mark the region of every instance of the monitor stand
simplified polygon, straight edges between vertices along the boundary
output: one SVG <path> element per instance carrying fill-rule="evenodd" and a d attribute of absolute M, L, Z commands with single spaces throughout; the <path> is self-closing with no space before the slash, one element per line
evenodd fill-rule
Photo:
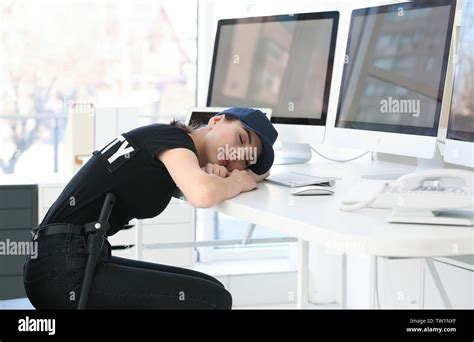
<path fill-rule="evenodd" d="M 416 158 L 417 164 L 416 168 L 411 172 L 416 172 L 435 169 L 439 169 L 444 168 L 445 164 L 444 163 L 443 158 L 437 146 L 436 148 L 435 155 L 430 159 L 420 158 Z M 390 174 L 378 174 L 362 175 L 361 177 L 366 179 L 377 180 L 395 180 L 408 173 L 394 173 Z"/>
<path fill-rule="evenodd" d="M 276 142 L 274 148 L 275 152 L 275 156 L 274 165 L 295 164 L 302 164 L 311 160 L 312 154 L 311 148 L 309 144 L 296 143 Z"/>

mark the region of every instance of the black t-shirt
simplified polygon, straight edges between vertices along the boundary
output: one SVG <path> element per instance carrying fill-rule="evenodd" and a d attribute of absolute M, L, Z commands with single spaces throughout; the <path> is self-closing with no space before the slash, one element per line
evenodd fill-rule
<path fill-rule="evenodd" d="M 64 223 L 83 224 L 97 220 L 106 194 L 110 192 L 114 194 L 116 199 L 109 221 L 111 226 L 106 235 L 113 235 L 134 218 L 143 219 L 157 216 L 164 210 L 170 201 L 176 186 L 164 164 L 155 158 L 156 154 L 162 150 L 176 148 L 186 148 L 197 154 L 193 141 L 187 133 L 175 127 L 164 124 L 153 124 L 135 129 L 118 137 L 99 151 L 95 151 L 91 158 L 77 173 L 71 180 L 47 213 L 41 224 Z"/>

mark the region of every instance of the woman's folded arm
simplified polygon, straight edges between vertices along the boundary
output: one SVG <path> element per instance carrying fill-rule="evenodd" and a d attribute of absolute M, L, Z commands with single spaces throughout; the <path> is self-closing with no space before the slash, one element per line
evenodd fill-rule
<path fill-rule="evenodd" d="M 235 196 L 242 192 L 248 191 L 257 187 L 257 184 L 247 171 L 237 170 L 230 172 L 229 176 L 224 178 L 213 174 L 209 174 L 200 168 L 198 160 L 195 154 L 189 150 L 184 148 L 178 148 L 161 151 L 155 158 L 161 160 L 167 169 L 177 186 L 192 205 L 198 208 L 208 208 L 216 205 L 224 200 Z"/>

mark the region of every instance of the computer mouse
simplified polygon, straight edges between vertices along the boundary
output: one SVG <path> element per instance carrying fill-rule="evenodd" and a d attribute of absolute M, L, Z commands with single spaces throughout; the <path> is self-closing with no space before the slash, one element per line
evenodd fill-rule
<path fill-rule="evenodd" d="M 302 196 L 321 195 L 330 195 L 334 194 L 334 191 L 332 187 L 324 186 L 303 186 L 305 187 L 300 187 L 294 188 L 291 190 L 291 194 L 297 196 Z"/>

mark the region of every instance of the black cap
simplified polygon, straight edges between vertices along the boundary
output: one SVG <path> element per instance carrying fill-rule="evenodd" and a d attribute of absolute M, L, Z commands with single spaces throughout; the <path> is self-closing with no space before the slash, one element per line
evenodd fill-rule
<path fill-rule="evenodd" d="M 268 171 L 272 166 L 274 159 L 274 151 L 272 147 L 278 136 L 278 133 L 270 121 L 263 112 L 257 109 L 250 108 L 234 107 L 225 110 L 215 115 L 220 115 L 225 114 L 240 120 L 243 126 L 252 131 L 259 137 L 262 147 L 262 152 L 256 163 L 250 166 L 250 168 L 255 174 L 260 175 Z"/>

